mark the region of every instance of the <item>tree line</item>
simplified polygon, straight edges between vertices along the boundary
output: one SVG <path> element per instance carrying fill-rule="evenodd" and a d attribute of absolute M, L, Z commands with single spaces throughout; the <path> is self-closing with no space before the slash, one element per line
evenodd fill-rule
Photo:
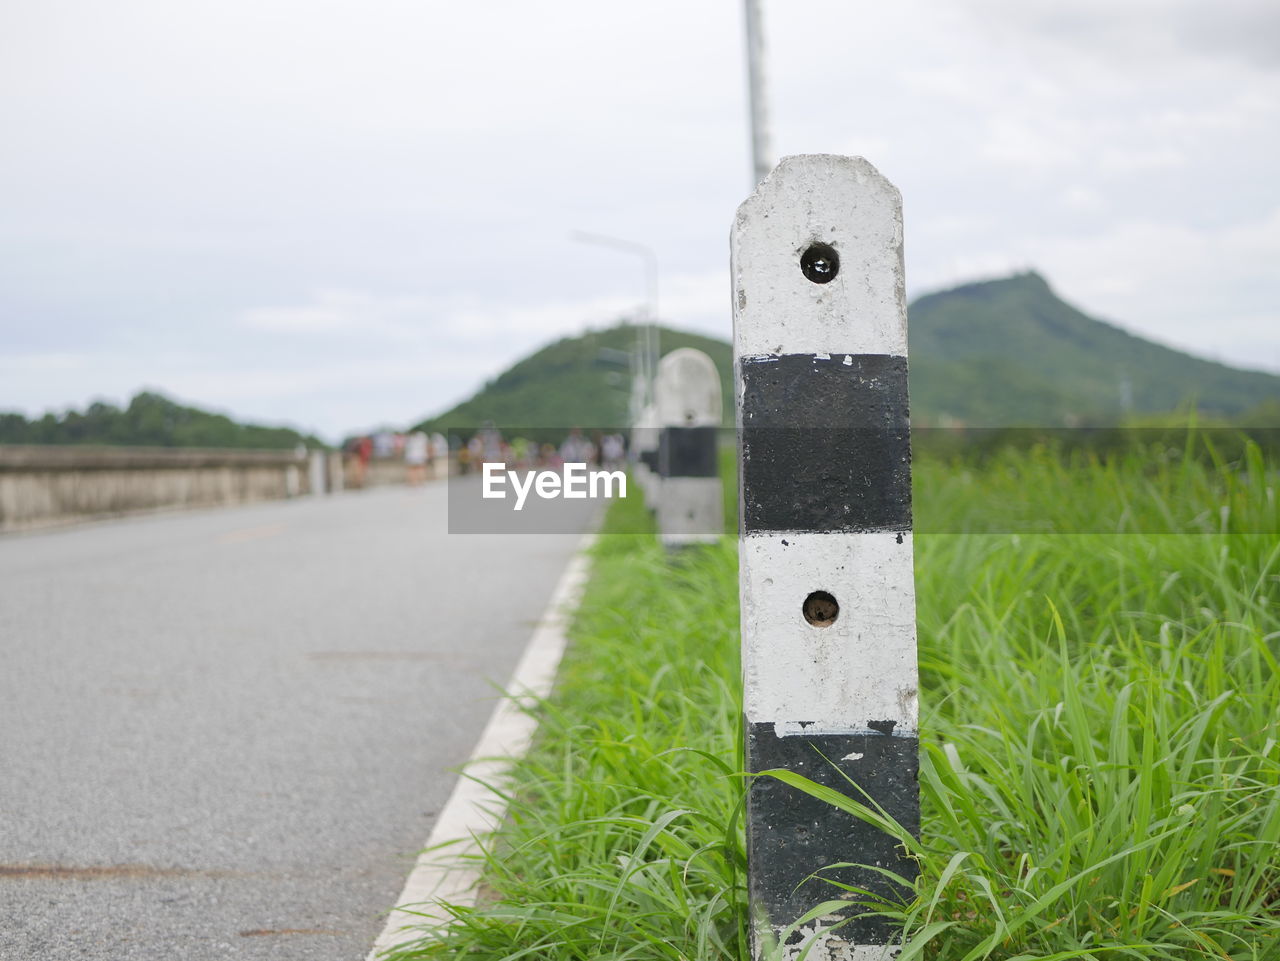
<path fill-rule="evenodd" d="M 70 444 L 267 449 L 289 449 L 301 444 L 314 448 L 326 446 L 316 438 L 289 428 L 239 423 L 224 415 L 182 405 L 158 393 L 144 391 L 136 394 L 124 408 L 102 401 L 95 401 L 82 411 L 70 409 L 61 414 L 49 413 L 30 420 L 20 413 L 0 411 L 0 444 Z"/>

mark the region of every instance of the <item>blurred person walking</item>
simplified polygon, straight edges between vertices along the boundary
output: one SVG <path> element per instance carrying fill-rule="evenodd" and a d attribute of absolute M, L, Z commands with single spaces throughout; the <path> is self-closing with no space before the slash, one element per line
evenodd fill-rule
<path fill-rule="evenodd" d="M 591 443 L 582 433 L 580 428 L 571 428 L 570 434 L 561 445 L 560 454 L 564 463 L 580 463 L 584 464 L 592 462 L 594 458 L 594 447 Z"/>
<path fill-rule="evenodd" d="M 365 484 L 369 462 L 372 456 L 373 444 L 371 438 L 367 436 L 360 436 L 349 442 L 350 461 L 352 472 L 352 486 L 356 488 L 363 488 Z"/>
<path fill-rule="evenodd" d="M 625 454 L 625 446 L 622 436 L 616 433 L 612 433 L 604 436 L 601 442 L 601 452 L 604 468 L 612 470 L 622 467 Z"/>

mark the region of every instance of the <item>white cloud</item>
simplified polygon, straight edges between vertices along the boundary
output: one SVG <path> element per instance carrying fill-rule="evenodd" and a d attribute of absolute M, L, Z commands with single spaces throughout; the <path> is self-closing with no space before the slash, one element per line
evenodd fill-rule
<path fill-rule="evenodd" d="M 1105 173 L 1133 174 L 1159 170 L 1183 168 L 1188 166 L 1188 158 L 1180 151 L 1170 146 L 1148 147 L 1137 145 L 1117 145 L 1103 147 L 1096 158 L 1100 170 Z"/>
<path fill-rule="evenodd" d="M 350 328 L 353 320 L 351 316 L 335 309 L 312 306 L 304 307 L 270 307 L 252 308 L 243 312 L 241 320 L 245 326 L 266 331 L 309 334 Z"/>
<path fill-rule="evenodd" d="M 645 293 L 636 260 L 569 242 L 574 227 L 632 238 L 653 246 L 662 262 L 662 320 L 728 337 L 727 228 L 749 187 L 740 13 L 736 6 L 659 0 L 636 6 L 567 0 L 553 7 L 507 0 L 486 4 L 312 4 L 297 0 L 235 0 L 195 6 L 157 0 L 74 1 L 0 8 L 0 124 L 8 136 L 0 160 L 0 389 L 0 405 L 30 409 L 127 394 L 146 382 L 257 418 L 285 417 L 334 432 L 442 409 L 542 342 L 634 313 Z M 908 278 L 914 291 L 1033 266 L 1084 307 L 1196 350 L 1280 367 L 1273 342 L 1280 281 L 1274 270 L 1275 157 L 1280 151 L 1280 50 L 1272 41 L 1280 8 L 1270 2 L 966 0 L 808 6 L 765 0 L 766 54 L 776 153 L 857 152 L 876 164 L 904 190 Z"/>
<path fill-rule="evenodd" d="M 1049 48 L 1055 47 L 1070 55 L 1101 59 L 1120 58 L 1137 69 L 1149 69 L 1152 64 L 1193 57 L 1246 63 L 1252 66 L 1273 66 L 1280 62 L 1275 45 L 1267 41 L 1280 31 L 1280 11 L 1267 0 L 1218 0 L 1210 5 L 1198 0 L 1126 0 L 1121 5 L 1111 0 L 1074 0 L 1070 4 L 1052 0 L 967 0 L 967 6 L 980 14 L 989 26 Z"/>
<path fill-rule="evenodd" d="M 1280 304 L 1274 296 L 1275 265 L 1280 262 L 1280 205 L 1252 222 L 1200 229 L 1173 221 L 1122 221 L 1092 235 L 1072 239 L 1042 238 L 1035 244 L 1035 261 L 1044 265 L 1060 293 L 1094 313 L 1113 319 L 1144 336 L 1241 366 L 1280 371 Z"/>
<path fill-rule="evenodd" d="M 1085 185 L 1076 184 L 1069 187 L 1060 194 L 1060 201 L 1062 206 L 1069 210 L 1092 214 L 1100 212 L 1105 208 L 1105 202 L 1100 192 Z"/>

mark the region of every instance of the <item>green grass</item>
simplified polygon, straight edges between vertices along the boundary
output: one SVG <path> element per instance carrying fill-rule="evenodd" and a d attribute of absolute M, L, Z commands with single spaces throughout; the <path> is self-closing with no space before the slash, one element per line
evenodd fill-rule
<path fill-rule="evenodd" d="M 922 840 L 910 842 L 922 869 L 912 904 L 885 909 L 905 924 L 907 958 L 960 959 L 1280 959 L 1280 555 L 1273 472 L 1256 460 L 1246 465 L 1191 461 L 1159 469 L 1137 457 L 1064 468 L 1061 460 L 1032 450 L 996 460 L 960 479 L 954 465 L 920 464 L 916 499 L 967 517 L 1015 489 L 1099 527 L 1143 530 L 1134 515 L 1201 520 L 1224 534 L 922 533 L 916 540 L 922 708 Z M 534 751 L 516 769 L 510 817 L 484 854 L 485 897 L 479 907 L 456 907 L 452 926 L 429 932 L 398 958 L 701 959 L 745 957 L 735 547 L 731 540 L 670 559 L 646 536 L 604 536 L 596 550 L 593 578 Z M 634 498 L 609 518 L 613 530 L 635 530 Z M 865 816 L 852 801 L 835 802 Z"/>

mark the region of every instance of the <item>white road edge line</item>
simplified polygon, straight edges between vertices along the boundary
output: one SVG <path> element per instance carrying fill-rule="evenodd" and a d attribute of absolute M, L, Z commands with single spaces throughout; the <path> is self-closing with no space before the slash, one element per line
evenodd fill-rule
<path fill-rule="evenodd" d="M 536 719 L 522 707 L 550 695 L 567 641 L 566 632 L 579 603 L 590 569 L 589 550 L 597 536 L 589 532 L 580 542 L 556 586 L 506 689 L 506 695 L 499 701 L 442 811 L 383 929 L 365 961 L 377 961 L 382 954 L 416 937 L 412 929 L 446 922 L 451 916 L 439 903 L 474 904 L 479 873 L 475 861 L 466 858 L 479 850 L 476 838 L 490 832 L 505 816 L 506 800 L 486 785 L 500 785 L 506 778 L 511 761 L 521 758 L 528 750 L 537 726 Z M 451 846 L 443 851 L 433 849 L 445 843 Z"/>

